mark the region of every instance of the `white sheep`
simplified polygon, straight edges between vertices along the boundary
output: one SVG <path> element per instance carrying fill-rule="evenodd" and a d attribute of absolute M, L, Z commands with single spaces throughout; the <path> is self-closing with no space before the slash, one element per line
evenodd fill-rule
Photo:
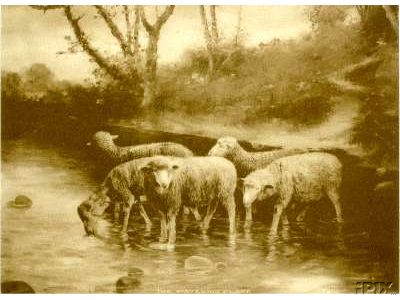
<path fill-rule="evenodd" d="M 122 230 L 123 232 L 127 230 L 130 213 L 133 204 L 138 202 L 139 208 L 139 212 L 144 219 L 148 229 L 151 227 L 152 223 L 140 202 L 140 196 L 144 194 L 144 175 L 140 169 L 149 162 L 151 158 L 147 157 L 133 160 L 126 162 L 115 167 L 110 171 L 101 185 L 95 192 L 90 195 L 89 199 L 81 203 L 78 208 L 78 213 L 84 225 L 85 231 L 89 234 L 94 234 L 96 228 L 97 218 L 103 215 L 105 210 L 110 204 L 114 204 L 114 211 L 116 218 L 118 215 L 119 207 L 122 206 L 122 210 L 124 214 L 123 219 L 123 225 Z"/>
<path fill-rule="evenodd" d="M 154 143 L 137 145 L 121 147 L 116 145 L 113 141 L 118 138 L 118 135 L 112 135 L 108 132 L 103 131 L 99 131 L 94 134 L 92 140 L 99 150 L 103 152 L 106 156 L 111 158 L 114 162 L 119 163 L 125 162 L 130 160 L 144 157 L 148 157 L 157 155 L 161 155 L 183 157 L 188 157 L 193 156 L 192 151 L 182 145 L 177 143 L 167 142 Z M 90 142 L 88 145 L 92 144 Z"/>
<path fill-rule="evenodd" d="M 203 232 L 206 232 L 209 227 L 210 222 L 219 202 L 223 204 L 227 210 L 229 221 L 229 230 L 232 235 L 235 230 L 235 208 L 234 193 L 236 186 L 237 177 L 234 165 L 229 161 L 223 158 L 217 157 L 196 157 L 182 158 L 158 156 L 152 159 L 143 169 L 145 173 L 145 193 L 150 202 L 160 214 L 161 224 L 161 236 L 160 241 L 164 241 L 168 238 L 167 249 L 173 249 L 175 245 L 176 235 L 175 222 L 177 213 L 182 205 L 197 209 L 202 206 L 207 206 L 207 213 L 203 220 L 202 225 Z"/>
<path fill-rule="evenodd" d="M 255 200 L 270 199 L 274 199 L 274 212 L 272 224 L 270 231 L 271 235 L 276 234 L 280 219 L 283 213 L 284 220 L 286 222 L 285 211 L 289 204 L 293 203 L 304 204 L 319 200 L 324 196 L 328 197 L 334 206 L 336 213 L 336 218 L 339 223 L 343 222 L 340 200 L 340 195 L 339 191 L 342 179 L 342 165 L 338 159 L 333 155 L 326 153 L 313 152 L 315 153 L 310 153 L 285 157 L 274 161 L 266 168 L 254 171 L 244 178 L 244 188 L 243 203 L 246 208 L 246 220 L 250 219 L 249 212 L 251 215 L 251 205 Z"/>
<path fill-rule="evenodd" d="M 208 156 L 217 156 L 224 157 L 232 161 L 236 168 L 239 177 L 244 177 L 253 171 L 263 168 L 267 167 L 270 163 L 279 158 L 297 154 L 301 154 L 309 151 L 306 149 L 283 149 L 261 152 L 249 152 L 242 148 L 236 139 L 232 137 L 224 137 L 219 139 L 214 147 L 209 151 Z"/>

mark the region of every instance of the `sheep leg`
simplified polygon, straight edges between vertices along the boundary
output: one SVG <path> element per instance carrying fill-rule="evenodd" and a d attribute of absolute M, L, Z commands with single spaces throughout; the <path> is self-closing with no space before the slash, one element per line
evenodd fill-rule
<path fill-rule="evenodd" d="M 308 206 L 304 206 L 306 207 L 302 208 L 298 215 L 296 217 L 296 221 L 299 222 L 304 222 L 304 219 L 309 207 Z"/>
<path fill-rule="evenodd" d="M 160 242 L 165 242 L 167 239 L 168 234 L 167 231 L 167 222 L 165 213 L 159 210 L 160 218 L 161 231 L 160 236 Z"/>
<path fill-rule="evenodd" d="M 275 236 L 277 233 L 278 227 L 282 213 L 283 213 L 284 208 L 283 204 L 279 203 L 281 204 L 276 204 L 274 207 L 274 212 L 273 219 L 270 231 L 270 236 Z"/>
<path fill-rule="evenodd" d="M 120 203 L 115 203 L 114 206 L 114 219 L 115 221 L 119 221 L 120 215 L 120 209 L 121 211 Z"/>
<path fill-rule="evenodd" d="M 190 209 L 189 207 L 185 206 L 183 206 L 183 216 L 188 216 L 189 215 L 191 210 Z"/>
<path fill-rule="evenodd" d="M 202 231 L 204 233 L 206 233 L 209 227 L 210 222 L 217 208 L 217 201 L 211 201 L 207 208 L 207 212 L 205 217 L 204 218 L 203 222 Z"/>
<path fill-rule="evenodd" d="M 200 222 L 202 218 L 198 211 L 198 208 L 196 207 L 191 207 L 189 208 L 192 213 L 194 216 L 196 221 Z"/>
<path fill-rule="evenodd" d="M 142 204 L 139 201 L 139 212 L 140 214 L 143 218 L 146 224 L 146 231 L 149 231 L 151 229 L 152 225 L 152 223 L 145 210 Z"/>
<path fill-rule="evenodd" d="M 229 201 L 227 201 L 225 205 L 227 210 L 229 221 L 229 230 L 230 234 L 234 234 L 236 230 L 235 226 L 235 222 L 236 214 L 235 207 L 236 207 L 234 198 L 233 198 Z"/>
<path fill-rule="evenodd" d="M 123 210 L 124 214 L 122 231 L 125 232 L 127 232 L 128 225 L 129 221 L 130 213 L 132 206 L 134 202 L 134 197 L 132 196 L 133 197 L 129 197 L 129 199 L 123 203 Z"/>
<path fill-rule="evenodd" d="M 167 250 L 172 250 L 175 248 L 176 236 L 176 213 L 172 212 L 169 212 L 168 215 L 168 239 Z"/>
<path fill-rule="evenodd" d="M 289 221 L 286 213 L 283 213 L 282 216 L 282 225 L 287 226 L 289 225 Z"/>
<path fill-rule="evenodd" d="M 338 193 L 337 193 L 336 189 L 334 190 L 329 190 L 328 189 L 327 194 L 333 205 L 336 213 L 336 219 L 338 223 L 343 223 L 342 211 Z"/>
<path fill-rule="evenodd" d="M 245 208 L 246 211 L 245 220 L 244 228 L 246 229 L 250 228 L 252 221 L 253 217 L 252 219 L 252 207 L 251 205 Z"/>

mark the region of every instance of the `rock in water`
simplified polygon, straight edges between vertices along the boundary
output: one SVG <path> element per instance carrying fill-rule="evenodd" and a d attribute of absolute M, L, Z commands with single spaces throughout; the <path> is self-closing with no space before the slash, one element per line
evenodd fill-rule
<path fill-rule="evenodd" d="M 227 268 L 227 264 L 223 262 L 218 262 L 215 264 L 215 268 L 219 271 L 223 270 Z"/>
<path fill-rule="evenodd" d="M 116 292 L 119 293 L 134 293 L 136 289 L 140 284 L 140 280 L 135 277 L 131 277 L 125 276 L 120 278 L 119 278 L 116 283 Z"/>
<path fill-rule="evenodd" d="M 29 294 L 35 293 L 34 289 L 27 283 L 23 281 L 6 281 L 1 283 L 1 293 L 8 294 L 16 294 L 31 293 Z"/>
<path fill-rule="evenodd" d="M 128 272 L 128 276 L 131 277 L 140 277 L 144 275 L 144 271 L 141 269 L 137 267 L 131 267 L 133 268 L 129 268 Z"/>
<path fill-rule="evenodd" d="M 214 270 L 214 263 L 209 259 L 204 257 L 198 256 L 190 256 L 185 260 L 184 265 L 185 270 L 189 271 L 200 272 L 209 272 L 213 270 Z"/>
<path fill-rule="evenodd" d="M 24 195 L 18 195 L 14 200 L 9 202 L 9 207 L 18 208 L 30 208 L 32 205 L 32 200 L 28 197 Z"/>

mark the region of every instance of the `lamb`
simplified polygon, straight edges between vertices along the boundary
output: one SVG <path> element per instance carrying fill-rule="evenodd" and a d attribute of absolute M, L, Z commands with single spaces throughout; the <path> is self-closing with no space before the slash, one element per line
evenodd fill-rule
<path fill-rule="evenodd" d="M 244 177 L 255 170 L 267 167 L 270 163 L 279 158 L 308 152 L 308 149 L 282 149 L 263 152 L 248 152 L 242 148 L 236 139 L 232 137 L 224 137 L 219 139 L 214 147 L 209 151 L 208 156 L 219 156 L 224 157 L 232 161 L 236 168 L 239 177 Z"/>
<path fill-rule="evenodd" d="M 112 135 L 108 132 L 102 131 L 98 131 L 93 136 L 93 140 L 98 149 L 103 152 L 106 156 L 111 158 L 115 163 L 122 163 L 130 160 L 144 157 L 148 157 L 158 155 L 167 155 L 181 157 L 188 157 L 193 156 L 193 152 L 181 144 L 169 142 L 154 143 L 131 146 L 127 146 L 123 147 L 117 146 L 113 141 L 119 137 L 118 135 Z M 88 143 L 89 146 L 92 143 Z"/>
<path fill-rule="evenodd" d="M 281 158 L 273 162 L 266 168 L 257 170 L 249 174 L 244 180 L 244 189 L 243 202 L 247 212 L 251 212 L 251 205 L 255 200 L 270 199 L 274 199 L 274 212 L 270 235 L 276 235 L 281 216 L 283 215 L 283 221 L 287 220 L 285 216 L 285 211 L 289 204 L 293 203 L 304 204 L 319 200 L 325 195 L 329 198 L 335 208 L 337 221 L 343 223 L 339 191 L 342 179 L 342 165 L 338 159 L 333 155 L 326 153 L 321 153 L 315 152 Z"/>
<path fill-rule="evenodd" d="M 168 235 L 167 249 L 173 249 L 175 246 L 176 234 L 176 226 L 175 222 L 177 213 L 182 205 L 197 209 L 202 206 L 207 206 L 207 212 L 202 223 L 202 229 L 204 234 L 207 230 L 211 220 L 219 202 L 223 204 L 227 210 L 229 221 L 229 230 L 232 236 L 235 231 L 235 209 L 234 192 L 236 187 L 237 177 L 234 165 L 229 161 L 224 158 L 216 157 L 203 157 L 177 158 L 160 156 L 156 156 L 143 168 L 145 175 L 144 188 L 145 186 L 145 194 L 154 207 L 160 213 L 161 227 L 161 233 L 160 242 L 166 241 Z M 200 221 L 200 215 L 196 218 Z"/>
<path fill-rule="evenodd" d="M 81 203 L 78 208 L 78 213 L 84 225 L 85 230 L 87 234 L 94 234 L 95 230 L 97 217 L 102 216 L 107 208 L 112 202 L 114 205 L 114 212 L 117 219 L 118 217 L 118 208 L 122 203 L 123 219 L 123 224 L 122 231 L 126 232 L 130 215 L 130 211 L 134 203 L 138 203 L 139 207 L 139 212 L 144 219 L 148 230 L 152 224 L 140 201 L 140 196 L 144 194 L 144 177 L 141 168 L 147 164 L 151 159 L 147 157 L 133 160 L 126 162 L 115 167 L 110 171 L 101 185 L 95 192 L 90 195 L 89 199 Z"/>

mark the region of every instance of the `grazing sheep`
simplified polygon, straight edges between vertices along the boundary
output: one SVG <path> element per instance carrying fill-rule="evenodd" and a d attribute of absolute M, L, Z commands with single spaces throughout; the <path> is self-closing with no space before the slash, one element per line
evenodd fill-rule
<path fill-rule="evenodd" d="M 106 208 L 113 202 L 115 216 L 117 217 L 118 208 L 122 203 L 122 211 L 124 212 L 123 225 L 122 231 L 127 230 L 131 207 L 135 202 L 139 204 L 139 210 L 146 223 L 147 227 L 151 228 L 151 222 L 140 202 L 140 196 L 144 194 L 144 177 L 141 168 L 149 162 L 151 158 L 147 157 L 133 160 L 126 162 L 115 167 L 110 171 L 101 185 L 98 190 L 91 194 L 88 200 L 84 201 L 78 208 L 78 212 L 81 219 L 84 224 L 85 230 L 88 234 L 93 234 L 95 229 L 96 217 L 103 215 Z"/>
<path fill-rule="evenodd" d="M 189 149 L 182 145 L 177 143 L 168 142 L 154 143 L 122 147 L 115 145 L 114 140 L 118 138 L 118 135 L 112 135 L 108 132 L 102 131 L 98 131 L 93 136 L 93 140 L 96 146 L 109 157 L 115 162 L 120 163 L 139 158 L 160 155 L 183 157 L 189 157 L 194 155 Z"/>
<path fill-rule="evenodd" d="M 201 157 L 181 158 L 158 156 L 153 158 L 143 169 L 145 174 L 145 179 L 144 184 L 146 196 L 160 214 L 161 224 L 161 241 L 165 241 L 168 237 L 167 249 L 174 249 L 176 237 L 175 221 L 177 213 L 182 205 L 196 209 L 202 206 L 207 206 L 207 213 L 203 220 L 202 225 L 203 233 L 207 230 L 210 222 L 219 202 L 223 204 L 227 210 L 229 219 L 230 233 L 234 234 L 235 228 L 235 207 L 234 194 L 237 179 L 235 167 L 231 162 L 223 158 L 217 157 Z"/>
<path fill-rule="evenodd" d="M 251 205 L 257 199 L 275 199 L 273 220 L 270 232 L 272 235 L 276 234 L 280 219 L 282 214 L 285 222 L 285 211 L 289 204 L 293 203 L 304 204 L 319 200 L 325 195 L 329 198 L 335 208 L 337 220 L 339 223 L 343 222 L 341 208 L 339 192 L 342 176 L 342 166 L 339 160 L 332 154 L 314 152 L 310 153 L 285 157 L 274 161 L 267 167 L 250 173 L 244 180 L 244 189 L 243 202 L 247 211 L 251 213 Z"/>
<path fill-rule="evenodd" d="M 279 158 L 309 152 L 305 149 L 283 149 L 261 152 L 248 152 L 242 148 L 236 139 L 232 137 L 224 137 L 219 139 L 214 147 L 209 151 L 208 156 L 219 156 L 224 157 L 232 161 L 236 168 L 239 177 L 244 177 L 255 170 L 267 167 L 270 163 Z"/>

